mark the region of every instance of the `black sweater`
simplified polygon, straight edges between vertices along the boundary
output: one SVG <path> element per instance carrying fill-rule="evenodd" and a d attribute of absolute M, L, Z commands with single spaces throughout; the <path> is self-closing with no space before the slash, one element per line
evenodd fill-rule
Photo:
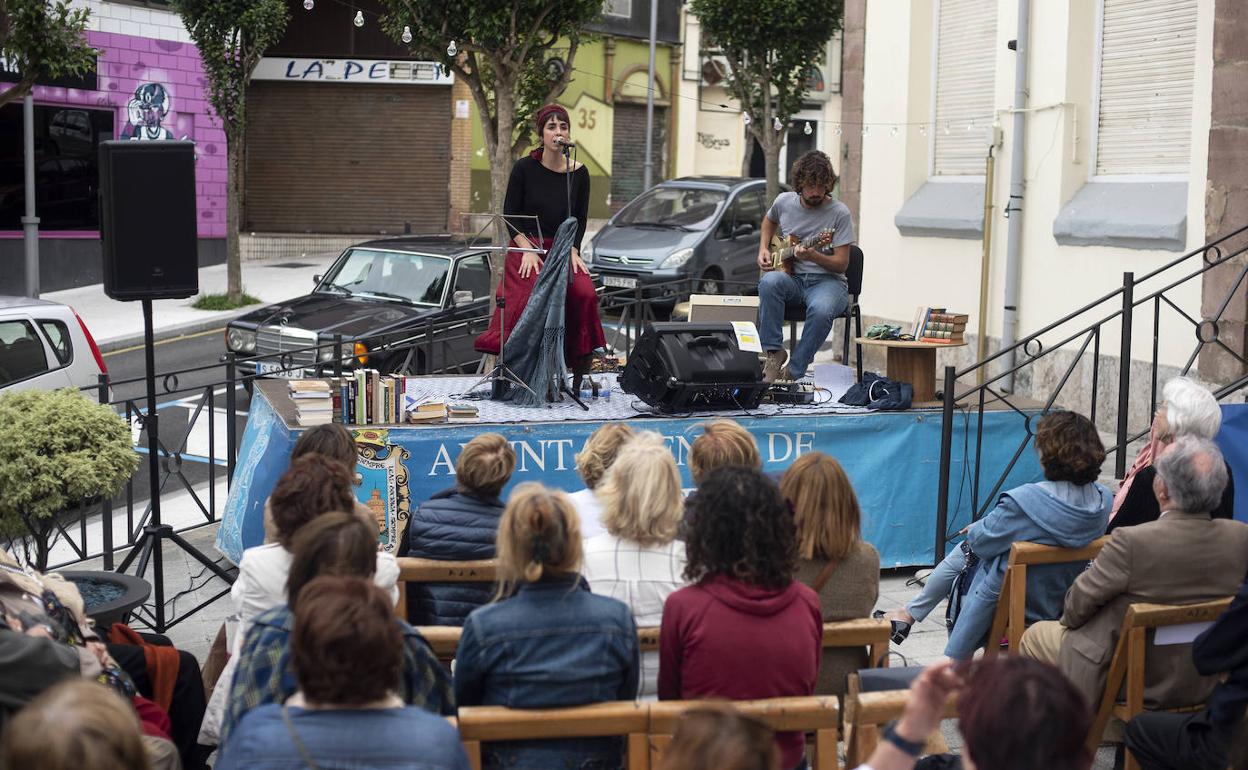
<path fill-rule="evenodd" d="M 512 170 L 504 202 L 504 215 L 537 215 L 538 220 L 526 219 L 508 220 L 509 225 L 535 241 L 538 233 L 537 221 L 540 221 L 542 235 L 550 239 L 568 214 L 566 178 L 564 173 L 550 170 L 532 156 L 525 156 L 516 162 Z M 571 173 L 571 214 L 579 221 L 573 245 L 579 250 L 586 230 L 590 180 L 587 168 L 583 165 Z"/>

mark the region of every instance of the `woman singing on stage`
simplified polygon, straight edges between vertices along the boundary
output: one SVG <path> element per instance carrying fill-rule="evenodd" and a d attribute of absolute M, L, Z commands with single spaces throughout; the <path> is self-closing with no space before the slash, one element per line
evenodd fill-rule
<path fill-rule="evenodd" d="M 575 163 L 571 170 L 571 211 L 568 210 L 568 164 L 573 162 L 564 152 L 563 144 L 569 141 L 570 126 L 568 113 L 561 105 L 549 104 L 536 114 L 536 124 L 540 133 L 541 147 L 516 162 L 512 170 L 505 198 L 504 212 L 512 229 L 520 231 L 511 241 L 512 247 L 550 249 L 556 229 L 570 215 L 576 218 L 578 224 L 571 254 L 570 277 L 566 298 L 565 363 L 578 379 L 589 371 L 593 350 L 605 346 L 605 336 L 599 316 L 596 292 L 579 251 L 586 228 L 590 180 L 585 164 Z M 505 298 L 503 313 L 497 308 L 488 330 L 476 339 L 477 351 L 497 355 L 500 351 L 500 315 L 509 341 L 512 329 L 527 303 L 543 263 L 540 254 L 511 250 L 506 254 L 503 278 L 496 295 Z"/>

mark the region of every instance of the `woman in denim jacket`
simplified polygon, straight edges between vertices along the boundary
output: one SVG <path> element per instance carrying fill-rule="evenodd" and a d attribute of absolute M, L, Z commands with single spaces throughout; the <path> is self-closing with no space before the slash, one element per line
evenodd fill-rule
<path fill-rule="evenodd" d="M 630 609 L 617 600 L 591 594 L 579 573 L 583 552 L 578 517 L 566 495 L 533 482 L 515 487 L 499 524 L 497 547 L 500 600 L 472 612 L 466 620 L 456 656 L 455 693 L 459 706 L 495 705 L 513 708 L 556 708 L 635 698 L 639 680 L 639 653 L 635 626 Z M 614 737 L 555 740 L 496 742 L 481 747 L 484 768 L 574 768 L 578 770 L 607 770 L 622 767 L 622 742 Z"/>

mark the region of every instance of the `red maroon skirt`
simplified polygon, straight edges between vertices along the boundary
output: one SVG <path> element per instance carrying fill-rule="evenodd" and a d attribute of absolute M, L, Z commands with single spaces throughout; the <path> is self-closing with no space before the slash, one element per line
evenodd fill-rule
<path fill-rule="evenodd" d="M 565 361 L 570 363 L 605 345 L 605 334 L 600 320 L 597 295 L 592 281 L 586 273 L 575 273 L 569 264 L 569 282 L 565 305 Z M 537 279 L 536 272 L 526 279 L 519 275 L 524 252 L 509 250 L 505 256 L 504 274 L 496 293 L 496 297 L 506 297 L 505 308 L 496 308 L 489 327 L 475 340 L 474 347 L 479 352 L 497 355 L 500 351 L 500 324 L 505 327 L 508 338 L 527 303 Z M 542 240 L 542 248 L 549 250 L 554 238 L 547 238 Z"/>

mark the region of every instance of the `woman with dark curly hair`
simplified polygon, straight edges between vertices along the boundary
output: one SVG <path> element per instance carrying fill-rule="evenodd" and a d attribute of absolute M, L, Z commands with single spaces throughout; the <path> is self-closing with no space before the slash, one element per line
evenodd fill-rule
<path fill-rule="evenodd" d="M 822 622 L 819 600 L 812 588 L 793 580 L 797 559 L 795 525 L 775 483 L 757 469 L 727 465 L 712 471 L 701 481 L 686 545 L 687 563 L 684 575 L 693 585 L 672 593 L 664 604 L 660 636 L 659 698 L 664 699 L 724 698 L 738 700 L 813 694 L 821 656 Z M 805 765 L 803 734 L 786 732 L 776 735 L 786 769 Z"/>
<path fill-rule="evenodd" d="M 930 575 L 922 592 L 903 609 L 882 614 L 893 622 L 894 641 L 903 641 L 913 623 L 922 620 L 947 595 L 958 573 L 968 568 L 973 574 L 966 596 L 951 628 L 945 655 L 955 658 L 968 658 L 985 643 L 999 595 L 1011 546 L 1017 541 L 1079 549 L 1103 534 L 1113 499 L 1108 489 L 1096 481 L 1106 454 L 1095 425 L 1080 414 L 1065 411 L 1049 413 L 1040 419 L 1035 433 L 1035 445 L 1046 480 L 1021 486 L 1003 493 L 993 511 L 965 528 L 966 539 Z M 1032 567 L 1027 570 L 1026 624 L 1059 618 L 1066 590 L 1086 564 L 1072 563 Z"/>

